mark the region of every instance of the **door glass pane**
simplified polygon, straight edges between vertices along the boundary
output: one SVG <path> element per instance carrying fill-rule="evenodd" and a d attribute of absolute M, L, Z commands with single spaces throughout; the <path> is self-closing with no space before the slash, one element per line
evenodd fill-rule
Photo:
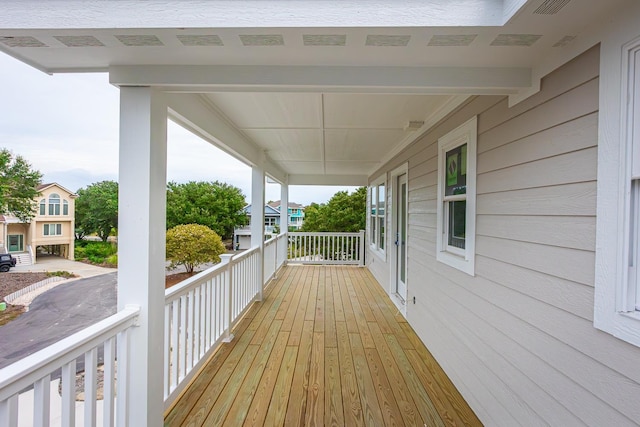
<path fill-rule="evenodd" d="M 400 223 L 400 253 L 400 276 L 402 282 L 406 284 L 406 244 L 407 236 L 406 213 L 407 200 L 406 189 L 406 183 L 402 183 L 401 188 L 401 201 L 399 209 Z"/>
<path fill-rule="evenodd" d="M 448 245 L 463 249 L 465 248 L 466 214 L 466 201 L 454 201 L 452 202 L 448 202 L 449 206 L 449 215 Z"/>
<path fill-rule="evenodd" d="M 385 236 L 384 217 L 380 217 L 378 218 L 379 224 L 378 222 L 379 230 L 379 240 L 378 244 L 380 249 L 384 249 Z"/>

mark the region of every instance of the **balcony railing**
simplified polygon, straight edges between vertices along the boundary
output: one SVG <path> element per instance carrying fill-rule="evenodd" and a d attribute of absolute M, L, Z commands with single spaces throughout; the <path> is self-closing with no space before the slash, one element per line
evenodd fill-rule
<path fill-rule="evenodd" d="M 306 264 L 317 264 L 364 265 L 365 259 L 364 255 L 365 251 L 365 247 L 364 230 L 357 233 L 301 232 L 294 232 L 288 233 L 289 247 L 288 259 L 292 262 Z"/>
<path fill-rule="evenodd" d="M 263 287 L 288 260 L 298 263 L 364 265 L 364 232 L 358 233 L 283 233 L 266 241 L 262 254 L 258 245 L 240 254 L 222 256 L 221 263 L 184 281 L 165 292 L 164 356 L 164 394 L 165 408 L 169 407 L 220 344 L 233 338 L 231 330 L 255 300 L 261 296 Z M 53 415 L 51 398 L 52 380 L 61 378 L 60 426 L 75 426 L 76 400 L 76 381 L 77 363 L 84 364 L 84 426 L 95 426 L 99 415 L 103 425 L 127 425 L 124 417 L 133 406 L 135 397 L 128 390 L 128 380 L 129 328 L 135 325 L 139 312 L 139 308 L 127 308 L 120 312 L 11 365 L 0 371 L 0 426 L 14 427 L 26 421 L 18 416 L 25 413 L 23 405 L 32 405 L 33 421 L 26 423 L 36 426 L 49 426 Z M 97 405 L 97 377 L 99 356 L 103 356 L 104 370 L 104 402 Z M 30 403 L 19 397 L 20 393 L 33 387 L 33 399 Z M 116 383 L 116 362 L 119 379 Z"/>
<path fill-rule="evenodd" d="M 119 378 L 126 378 L 128 371 L 129 330 L 135 324 L 140 311 L 138 307 L 129 307 L 109 317 L 11 365 L 0 370 L 0 426 L 15 427 L 19 425 L 50 426 L 50 418 L 59 418 L 62 426 L 75 426 L 76 408 L 76 363 L 84 363 L 84 400 L 83 417 L 85 426 L 95 426 L 98 418 L 97 391 L 98 353 L 102 354 L 104 378 L 103 383 L 103 401 L 101 407 L 102 426 L 125 425 L 124 416 L 130 403 L 130 394 L 127 381 L 118 381 L 116 386 L 116 359 Z M 33 400 L 29 400 L 24 392 L 32 388 Z M 52 399 L 52 394 L 59 391 L 61 398 Z M 24 405 L 30 405 L 32 410 L 18 410 Z M 60 377 L 60 386 L 55 380 Z M 19 418 L 19 414 L 28 416 Z"/>

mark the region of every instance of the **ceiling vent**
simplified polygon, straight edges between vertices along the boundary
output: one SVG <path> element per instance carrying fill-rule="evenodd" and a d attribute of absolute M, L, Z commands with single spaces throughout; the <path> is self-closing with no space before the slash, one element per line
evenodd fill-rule
<path fill-rule="evenodd" d="M 411 37 L 412 36 L 406 35 L 368 35 L 366 39 L 366 46 L 407 46 Z"/>
<path fill-rule="evenodd" d="M 528 47 L 533 45 L 536 41 L 542 37 L 541 35 L 525 34 L 500 34 L 491 42 L 491 46 L 513 46 Z"/>
<path fill-rule="evenodd" d="M 566 35 L 568 36 L 565 36 L 552 46 L 553 47 L 563 47 L 567 45 L 573 41 L 576 37 L 577 36 L 572 36 Z"/>
<path fill-rule="evenodd" d="M 282 35 L 240 35 L 240 38 L 244 46 L 280 46 L 284 45 L 284 40 Z"/>
<path fill-rule="evenodd" d="M 0 42 L 4 44 L 9 47 L 15 48 L 28 47 L 48 47 L 47 45 L 35 38 L 30 36 L 19 36 L 15 37 L 9 36 L 0 37 Z"/>
<path fill-rule="evenodd" d="M 177 37 L 181 43 L 185 46 L 223 46 L 223 43 L 221 39 L 218 35 L 178 35 Z"/>
<path fill-rule="evenodd" d="M 346 35 L 309 35 L 305 34 L 303 37 L 303 42 L 305 46 L 346 46 Z"/>
<path fill-rule="evenodd" d="M 471 34 L 469 35 L 434 35 L 428 43 L 428 46 L 458 47 L 459 46 L 468 46 L 474 41 L 478 34 Z"/>
<path fill-rule="evenodd" d="M 551 15 L 555 14 L 561 10 L 565 6 L 571 1 L 569 0 L 546 0 L 533 12 L 534 14 L 547 15 Z"/>
<path fill-rule="evenodd" d="M 68 47 L 101 47 L 106 46 L 96 38 L 92 36 L 55 36 L 53 37 L 63 44 Z"/>
<path fill-rule="evenodd" d="M 153 35 L 117 35 L 115 36 L 123 45 L 133 47 L 148 46 L 164 46 L 157 36 Z"/>
<path fill-rule="evenodd" d="M 404 130 L 407 131 L 414 131 L 418 130 L 423 126 L 425 122 L 423 121 L 409 121 L 406 126 L 405 124 Z"/>

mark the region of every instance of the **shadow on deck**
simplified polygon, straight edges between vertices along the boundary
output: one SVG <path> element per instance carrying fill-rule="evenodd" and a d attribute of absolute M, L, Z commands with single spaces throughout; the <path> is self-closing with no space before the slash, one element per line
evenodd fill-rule
<path fill-rule="evenodd" d="M 408 324 L 367 269 L 354 267 L 302 266 L 286 266 L 266 290 L 264 302 L 254 304 L 234 330 L 235 340 L 224 345 L 215 353 L 165 417 L 165 426 L 238 426 L 242 425 L 273 426 L 324 425 L 353 426 L 414 425 L 418 426 L 481 425 L 478 419 Z"/>

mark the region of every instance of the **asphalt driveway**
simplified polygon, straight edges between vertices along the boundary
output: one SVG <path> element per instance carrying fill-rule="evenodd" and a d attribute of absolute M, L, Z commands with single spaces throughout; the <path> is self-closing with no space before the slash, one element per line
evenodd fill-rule
<path fill-rule="evenodd" d="M 31 304 L 28 311 L 13 321 L 0 327 L 0 369 L 86 327 L 115 313 L 117 304 L 116 294 L 117 284 L 117 272 L 81 279 L 62 284 L 35 298 Z"/>

